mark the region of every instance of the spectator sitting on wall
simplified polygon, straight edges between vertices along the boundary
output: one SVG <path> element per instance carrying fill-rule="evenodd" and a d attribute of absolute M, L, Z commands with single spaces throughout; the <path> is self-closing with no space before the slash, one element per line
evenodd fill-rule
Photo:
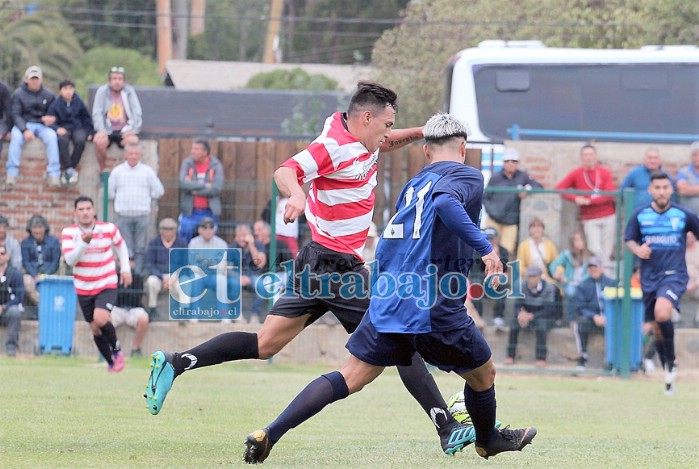
<path fill-rule="evenodd" d="M 20 243 L 17 241 L 9 231 L 9 220 L 4 216 L 0 214 L 0 245 L 5 246 L 7 249 L 11 264 L 16 269 L 21 271 L 22 267 L 22 255 Z"/>
<path fill-rule="evenodd" d="M 149 326 L 149 315 L 143 307 L 142 299 L 144 291 L 143 277 L 137 273 L 132 274 L 132 281 L 131 285 L 127 287 L 120 283 L 117 290 L 117 296 L 116 303 L 111 312 L 113 327 L 118 328 L 121 324 L 125 324 L 135 330 L 135 334 L 131 351 L 131 356 L 142 356 L 141 348 L 141 344 Z M 135 262 L 134 259 L 129 259 L 130 265 L 133 272 Z"/>
<path fill-rule="evenodd" d="M 159 224 L 159 235 L 150 241 L 146 250 L 145 269 L 148 274 L 145 284 L 145 289 L 147 297 L 147 303 L 149 315 L 151 319 L 157 317 L 157 301 L 159 293 L 164 290 L 168 292 L 170 279 L 169 266 L 169 259 L 170 249 L 175 248 L 187 248 L 187 243 L 177 235 L 177 222 L 173 219 L 168 217 L 161 220 Z"/>
<path fill-rule="evenodd" d="M 7 327 L 8 331 L 6 345 L 6 353 L 8 357 L 15 357 L 19 346 L 19 337 L 21 326 L 21 318 L 23 310 L 22 302 L 24 298 L 24 291 L 23 278 L 21 272 L 13 267 L 10 262 L 9 252 L 5 246 L 0 246 L 0 326 Z"/>

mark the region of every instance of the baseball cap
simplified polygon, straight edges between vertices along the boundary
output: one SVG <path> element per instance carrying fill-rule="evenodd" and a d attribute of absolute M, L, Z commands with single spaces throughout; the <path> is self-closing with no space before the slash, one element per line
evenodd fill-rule
<path fill-rule="evenodd" d="M 172 218 L 167 217 L 163 219 L 162 219 L 159 224 L 159 229 L 177 229 L 177 222 Z"/>
<path fill-rule="evenodd" d="M 493 227 L 488 227 L 483 230 L 483 232 L 486 236 L 489 239 L 493 239 L 498 237 L 498 230 Z"/>
<path fill-rule="evenodd" d="M 25 72 L 25 78 L 42 78 L 43 74 L 41 68 L 38 66 L 35 65 L 28 67 Z"/>
<path fill-rule="evenodd" d="M 515 148 L 507 148 L 504 150 L 503 157 L 503 161 L 519 161 L 520 158 L 519 153 Z"/>
<path fill-rule="evenodd" d="M 542 270 L 539 266 L 531 265 L 526 268 L 525 273 L 526 276 L 539 276 L 543 274 Z"/>
<path fill-rule="evenodd" d="M 199 222 L 198 227 L 205 227 L 209 226 L 214 227 L 216 222 L 212 219 L 214 218 L 207 217 L 203 217 Z"/>
<path fill-rule="evenodd" d="M 587 263 L 588 266 L 600 266 L 602 265 L 601 261 L 598 257 L 592 256 L 594 257 L 590 257 Z"/>

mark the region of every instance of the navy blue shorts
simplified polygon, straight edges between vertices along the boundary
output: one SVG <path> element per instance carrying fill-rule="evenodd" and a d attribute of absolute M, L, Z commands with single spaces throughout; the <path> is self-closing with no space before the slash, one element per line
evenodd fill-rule
<path fill-rule="evenodd" d="M 92 295 L 88 296 L 78 295 L 78 300 L 86 322 L 91 323 L 93 320 L 94 311 L 96 308 L 105 309 L 111 312 L 117 299 L 117 290 L 113 288 L 109 288 L 104 290 L 103 290 L 96 295 Z"/>
<path fill-rule="evenodd" d="M 472 321 L 458 329 L 447 331 L 422 334 L 411 334 L 381 333 L 376 330 L 367 313 L 362 321 L 345 346 L 352 355 L 369 364 L 379 366 L 411 365 L 413 355 L 416 351 L 429 363 L 446 372 L 453 371 L 459 375 L 484 365 L 492 355 L 491 350 L 484 337 Z"/>
<path fill-rule="evenodd" d="M 369 274 L 362 261 L 358 260 L 354 255 L 333 251 L 315 242 L 312 242 L 301 248 L 294 264 L 295 271 L 298 275 L 306 267 L 311 273 L 320 276 L 325 274 L 356 275 L 363 277 L 363 291 L 353 292 L 352 297 L 344 294 L 340 282 L 329 282 L 328 295 L 321 297 L 303 291 L 306 287 L 297 279 L 292 279 L 294 296 L 283 296 L 273 305 L 268 314 L 289 317 L 298 317 L 307 314 L 311 315 L 305 325 L 310 325 L 330 310 L 333 313 L 348 333 L 352 333 L 357 327 L 368 309 L 370 286 Z M 313 281 L 308 285 L 310 292 L 319 291 L 319 282 Z"/>
<path fill-rule="evenodd" d="M 668 276 L 659 283 L 657 289 L 651 292 L 643 292 L 643 300 L 645 313 L 644 322 L 650 322 L 655 321 L 654 309 L 657 298 L 665 298 L 672 302 L 674 308 L 680 311 L 679 302 L 686 290 L 686 282 L 673 276 Z"/>

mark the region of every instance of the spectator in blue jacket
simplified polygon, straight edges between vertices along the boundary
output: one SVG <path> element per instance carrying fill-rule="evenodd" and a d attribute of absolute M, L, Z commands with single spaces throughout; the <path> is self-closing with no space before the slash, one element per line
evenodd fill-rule
<path fill-rule="evenodd" d="M 600 329 L 604 327 L 606 323 L 603 292 L 605 287 L 616 286 L 616 282 L 612 279 L 604 275 L 602 264 L 599 258 L 595 257 L 591 257 L 587 263 L 588 277 L 582 281 L 577 290 L 577 339 L 579 342 L 581 353 L 578 363 L 578 369 L 584 369 L 588 358 L 587 349 L 588 335 L 596 329 Z"/>
<path fill-rule="evenodd" d="M 169 290 L 169 252 L 171 248 L 187 248 L 187 243 L 184 239 L 177 236 L 178 223 L 173 219 L 168 217 L 161 220 L 159 224 L 159 235 L 150 241 L 147 248 L 145 258 L 145 269 L 147 276 L 144 287 L 147 297 L 148 312 L 151 319 L 157 316 L 157 299 L 160 292 L 164 290 Z"/>
<path fill-rule="evenodd" d="M 662 168 L 662 161 L 658 148 L 651 147 L 646 150 L 644 158 L 644 163 L 635 167 L 629 171 L 620 186 L 621 191 L 629 188 L 634 190 L 634 210 L 652 203 L 652 198 L 648 191 L 651 175 L 656 172 L 660 172 L 667 173 Z M 673 187 L 675 183 L 674 179 L 670 177 Z"/>
<path fill-rule="evenodd" d="M 63 171 L 60 182 L 65 185 L 78 183 L 78 172 L 76 168 L 80 161 L 84 150 L 86 141 L 90 141 L 94 132 L 91 115 L 81 98 L 75 91 L 75 86 L 72 80 L 65 80 L 59 83 L 59 96 L 49 106 L 47 114 L 56 118 L 55 122 L 51 127 L 56 131 L 61 165 Z M 69 145 L 72 140 L 74 151 L 70 152 Z"/>
<path fill-rule="evenodd" d="M 40 215 L 34 215 L 29 220 L 26 226 L 28 236 L 21 242 L 22 264 L 25 271 L 24 279 L 25 291 L 28 298 L 33 304 L 38 304 L 39 296 L 36 286 L 36 280 L 41 275 L 53 275 L 58 271 L 61 254 L 60 243 L 58 239 L 49 234 L 50 227 L 46 219 Z"/>

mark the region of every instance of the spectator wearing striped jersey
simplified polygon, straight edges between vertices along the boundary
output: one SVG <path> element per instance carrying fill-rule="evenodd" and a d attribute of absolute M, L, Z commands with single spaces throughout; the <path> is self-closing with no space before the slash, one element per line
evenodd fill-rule
<path fill-rule="evenodd" d="M 73 268 L 74 285 L 85 320 L 90 324 L 96 346 L 107 362 L 109 373 L 120 372 L 125 367 L 124 356 L 112 322 L 110 313 L 116 303 L 118 282 L 127 288 L 132 282 L 132 278 L 127 246 L 118 229 L 113 223 L 96 221 L 96 212 L 93 200 L 86 196 L 80 196 L 74 201 L 76 224 L 64 228 L 61 236 L 62 252 L 66 263 Z M 118 277 L 112 247 L 116 250 L 121 268 L 120 277 Z"/>
<path fill-rule="evenodd" d="M 374 209 L 377 166 L 380 151 L 396 150 L 423 137 L 422 128 L 394 129 L 397 98 L 395 92 L 375 83 L 361 82 L 350 100 L 347 112 L 337 112 L 327 118 L 321 133 L 308 147 L 284 162 L 274 175 L 281 196 L 289 198 L 283 215 L 285 223 L 291 223 L 305 213 L 312 235 L 312 241 L 303 247 L 295 260 L 295 271 L 327 276 L 360 275 L 368 288 L 368 272 L 364 265 L 362 254 Z M 295 295 L 285 295 L 272 307 L 258 333 L 238 332 L 225 333 L 182 353 L 155 352 L 151 365 L 151 372 L 146 391 L 147 407 L 152 414 L 159 413 L 174 379 L 185 371 L 234 360 L 271 358 L 307 327 L 331 310 L 349 334 L 356 329 L 369 306 L 368 291 L 364 298 L 344 298 L 339 294 L 340 284 L 331 281 L 333 299 L 319 298 L 304 293 L 298 278 L 293 282 Z M 450 453 L 461 450 L 469 441 L 470 433 L 453 419 L 433 379 L 420 356 L 414 355 L 412 366 L 399 366 L 399 373 L 405 385 L 431 418 L 440 436 L 443 451 Z M 308 200 L 301 185 L 310 183 Z"/>
<path fill-rule="evenodd" d="M 221 196 L 224 180 L 224 173 L 222 164 L 216 157 L 210 154 L 210 144 L 204 139 L 199 138 L 193 141 L 191 149 L 191 155 L 182 161 L 179 176 L 180 198 L 179 236 L 188 242 L 195 236 L 201 218 L 210 217 L 217 226 L 218 222 L 218 216 L 222 213 Z"/>

